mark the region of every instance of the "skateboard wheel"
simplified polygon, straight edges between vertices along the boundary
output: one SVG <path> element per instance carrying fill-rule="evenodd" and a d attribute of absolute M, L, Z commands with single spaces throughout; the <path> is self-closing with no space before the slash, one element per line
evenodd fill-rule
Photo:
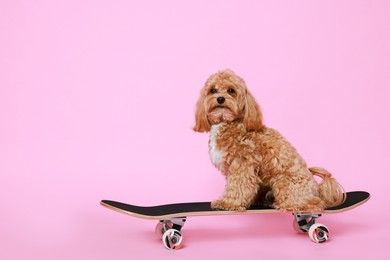
<path fill-rule="evenodd" d="M 155 230 L 155 232 L 156 236 L 160 239 L 162 239 L 163 233 L 164 235 L 164 225 L 160 222 L 158 223 L 157 224 Z"/>
<path fill-rule="evenodd" d="M 165 222 L 159 221 L 161 222 L 158 222 L 155 228 L 155 233 L 157 237 L 157 238 L 162 239 L 162 235 L 163 236 L 165 231 L 172 228 L 173 224 L 174 223 L 169 222 Z"/>
<path fill-rule="evenodd" d="M 168 229 L 168 230 L 164 232 L 162 239 L 164 246 L 168 249 L 178 249 L 182 246 L 182 242 L 183 238 L 181 232 L 175 229 Z"/>
<path fill-rule="evenodd" d="M 318 224 L 313 224 L 310 228 L 308 232 L 310 238 L 313 242 L 320 243 L 326 242 L 329 238 L 329 229 L 325 226 L 323 224 L 317 223 Z"/>

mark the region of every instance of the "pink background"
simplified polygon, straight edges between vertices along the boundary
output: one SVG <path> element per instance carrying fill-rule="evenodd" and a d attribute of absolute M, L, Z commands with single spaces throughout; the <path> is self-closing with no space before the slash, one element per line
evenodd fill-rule
<path fill-rule="evenodd" d="M 0 8 L 0 259 L 136 259 L 141 256 L 145 259 L 279 259 L 283 258 L 338 259 L 386 259 L 389 252 L 389 191 L 390 73 L 390 3 L 385 1 L 137 1 L 13 1 L 2 0 Z M 279 130 L 293 143 L 311 166 L 323 166 L 330 170 L 347 190 L 368 190 L 373 198 L 366 204 L 348 213 L 324 216 L 321 221 L 327 224 L 333 235 L 329 243 L 318 245 L 310 242 L 306 235 L 296 235 L 291 227 L 291 215 L 250 215 L 190 218 L 183 231 L 186 246 L 178 252 L 167 251 L 154 236 L 155 222 L 132 218 L 107 210 L 99 205 L 100 199 L 109 199 L 144 205 L 194 201 L 207 201 L 217 198 L 223 190 L 224 179 L 208 160 L 207 135 L 192 132 L 194 108 L 201 87 L 210 74 L 225 68 L 231 68 L 243 77 L 263 109 L 266 124 Z"/>

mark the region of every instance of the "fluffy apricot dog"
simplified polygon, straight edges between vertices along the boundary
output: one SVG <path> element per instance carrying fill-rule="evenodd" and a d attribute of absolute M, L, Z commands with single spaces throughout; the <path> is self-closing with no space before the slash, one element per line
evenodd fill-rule
<path fill-rule="evenodd" d="M 303 158 L 299 155 L 294 147 L 276 130 L 266 127 L 262 121 L 263 116 L 257 103 L 247 88 L 243 79 L 230 70 L 224 70 L 210 76 L 202 90 L 196 106 L 196 111 L 194 131 L 199 132 L 210 132 L 209 153 L 211 161 L 222 173 L 226 179 L 225 191 L 219 199 L 212 202 L 212 208 L 242 211 L 254 204 L 270 204 L 275 208 L 285 211 L 302 212 L 320 212 L 327 208 L 341 204 L 345 200 L 344 191 L 335 179 L 323 168 L 308 168 Z M 314 175 L 321 177 L 323 182 L 318 183 L 314 178 Z"/>

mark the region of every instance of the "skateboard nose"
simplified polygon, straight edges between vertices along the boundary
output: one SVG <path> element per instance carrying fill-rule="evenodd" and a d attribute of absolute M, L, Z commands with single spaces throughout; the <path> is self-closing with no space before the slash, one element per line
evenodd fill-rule
<path fill-rule="evenodd" d="M 217 101 L 219 104 L 223 104 L 225 102 L 225 98 L 223 97 L 219 97 L 218 96 Z"/>

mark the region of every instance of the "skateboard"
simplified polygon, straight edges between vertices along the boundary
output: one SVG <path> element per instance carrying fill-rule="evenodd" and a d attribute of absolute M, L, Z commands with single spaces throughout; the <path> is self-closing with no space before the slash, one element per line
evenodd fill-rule
<path fill-rule="evenodd" d="M 123 213 L 134 217 L 159 221 L 155 230 L 159 238 L 162 238 L 163 245 L 168 249 L 178 249 L 182 246 L 183 238 L 181 230 L 185 223 L 187 217 L 196 216 L 225 215 L 237 214 L 286 213 L 286 212 L 272 208 L 271 206 L 258 205 L 254 205 L 245 211 L 240 212 L 216 209 L 212 209 L 210 202 L 200 202 L 180 203 L 145 207 L 127 204 L 119 202 L 107 200 L 101 200 L 101 205 L 115 211 Z M 370 196 L 369 192 L 359 191 L 353 192 L 347 192 L 345 202 L 337 207 L 328 208 L 321 212 L 290 212 L 294 215 L 293 228 L 299 233 L 308 233 L 309 237 L 313 242 L 320 243 L 326 242 L 329 238 L 329 229 L 324 225 L 315 221 L 323 214 L 328 214 L 339 213 L 347 211 L 357 207 L 369 200 Z"/>

